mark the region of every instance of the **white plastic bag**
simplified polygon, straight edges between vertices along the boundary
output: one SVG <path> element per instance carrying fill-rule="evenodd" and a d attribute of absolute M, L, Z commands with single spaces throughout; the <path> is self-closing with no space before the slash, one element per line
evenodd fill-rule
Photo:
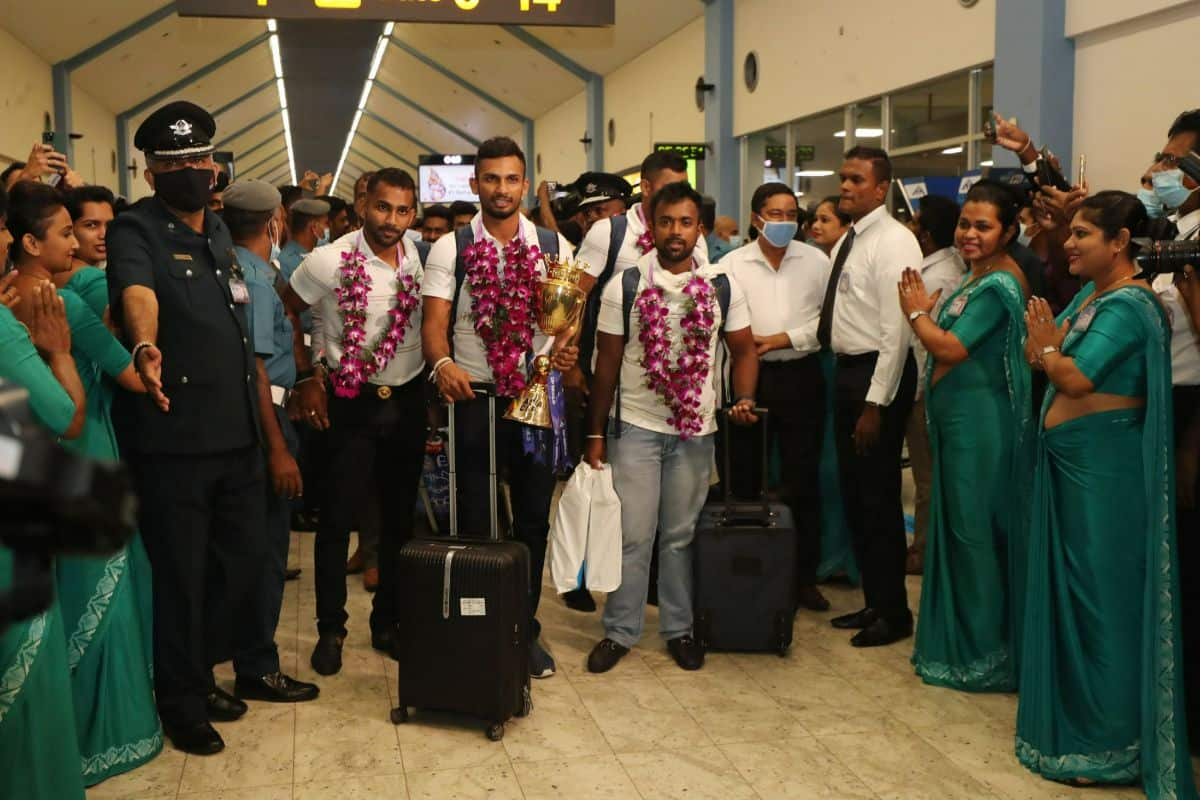
<path fill-rule="evenodd" d="M 621 504 L 613 486 L 611 466 L 605 465 L 602 470 L 591 470 L 592 478 L 585 564 L 587 585 L 589 589 L 602 592 L 611 592 L 620 587 L 622 574 L 622 543 Z"/>
<path fill-rule="evenodd" d="M 603 592 L 615 591 L 621 583 L 621 541 L 620 502 L 613 487 L 611 467 L 595 470 L 584 461 L 575 470 L 562 492 L 551 528 L 551 575 L 557 592 L 561 594 L 580 588 L 585 582 L 588 589 Z"/>

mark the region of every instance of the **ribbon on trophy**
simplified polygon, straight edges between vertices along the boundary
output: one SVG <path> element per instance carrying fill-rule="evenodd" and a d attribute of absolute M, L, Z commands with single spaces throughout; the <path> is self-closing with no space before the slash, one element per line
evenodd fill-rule
<path fill-rule="evenodd" d="M 562 384 L 562 374 L 556 370 L 552 370 L 546 380 L 546 389 L 551 425 L 550 429 L 525 425 L 522 429 L 522 436 L 524 453 L 533 456 L 536 463 L 549 465 L 555 474 L 571 472 L 573 465 L 570 458 L 567 436 L 565 396 Z M 527 358 L 527 366 L 532 366 L 533 357 L 531 353 Z"/>

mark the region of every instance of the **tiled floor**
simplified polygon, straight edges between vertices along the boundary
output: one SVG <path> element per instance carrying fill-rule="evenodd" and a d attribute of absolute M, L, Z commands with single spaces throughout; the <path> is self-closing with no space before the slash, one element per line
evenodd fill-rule
<path fill-rule="evenodd" d="M 222 800 L 380 800 L 470 798 L 718 798 L 829 798 L 833 800 L 1009 800 L 1142 798 L 1137 789 L 1074 789 L 1037 779 L 1018 765 L 1011 750 L 1017 700 L 1013 696 L 964 694 L 921 685 L 908 666 L 911 644 L 858 651 L 826 623 L 829 615 L 856 609 L 862 600 L 856 590 L 826 587 L 835 611 L 825 614 L 800 613 L 790 656 L 712 654 L 700 673 L 680 672 L 652 634 L 607 676 L 588 675 L 583 662 L 601 632 L 598 616 L 568 611 L 547 587 L 541 607 L 546 641 L 559 663 L 559 675 L 534 683 L 534 712 L 511 723 L 501 744 L 489 742 L 476 720 L 419 712 L 409 724 L 397 727 L 387 720 L 395 693 L 396 667 L 369 647 L 366 619 L 370 601 L 357 578 L 351 578 L 351 631 L 341 675 L 318 680 L 307 663 L 315 639 L 311 536 L 297 536 L 293 547 L 305 569 L 301 581 L 288 584 L 278 636 L 284 670 L 322 686 L 319 701 L 294 707 L 255 703 L 243 720 L 219 726 L 228 748 L 216 757 L 190 757 L 169 748 L 148 766 L 92 788 L 88 798 Z M 911 602 L 916 607 L 920 581 L 910 578 Z M 218 676 L 228 684 L 233 678 L 227 666 Z"/>

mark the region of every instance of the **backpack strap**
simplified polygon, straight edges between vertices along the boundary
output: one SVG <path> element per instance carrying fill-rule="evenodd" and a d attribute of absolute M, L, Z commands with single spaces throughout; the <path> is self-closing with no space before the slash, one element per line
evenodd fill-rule
<path fill-rule="evenodd" d="M 423 241 L 416 241 L 414 244 L 416 250 L 422 267 L 425 267 L 431 247 L 430 243 Z"/>
<path fill-rule="evenodd" d="M 728 312 L 731 301 L 731 287 L 728 275 L 725 273 L 719 273 L 713 277 L 712 281 L 717 297 L 718 303 L 721 313 L 721 319 L 719 328 L 719 332 L 723 333 L 725 329 L 725 325 Z"/>
<path fill-rule="evenodd" d="M 543 255 L 549 256 L 556 261 L 560 255 L 559 236 L 558 232 L 537 226 L 537 238 L 539 248 Z"/>
<path fill-rule="evenodd" d="M 622 285 L 622 307 L 623 335 L 624 341 L 627 347 L 631 333 L 631 317 L 641 276 L 640 271 L 637 267 L 626 269 L 621 275 Z M 616 386 L 616 408 L 615 415 L 616 427 L 615 438 L 620 438 L 622 417 L 621 408 L 621 371 L 619 367 Z"/>
<path fill-rule="evenodd" d="M 605 266 L 588 297 L 583 314 L 579 344 L 580 350 L 579 362 L 585 374 L 590 378 L 603 290 L 615 271 L 615 267 L 628 227 L 628 218 L 622 214 L 611 218 L 611 230 Z"/>
<path fill-rule="evenodd" d="M 448 336 L 451 346 L 451 352 L 453 352 L 453 334 L 457 321 L 459 300 L 462 288 L 466 278 L 467 270 L 464 253 L 474 242 L 473 225 L 465 225 L 454 232 L 456 242 L 457 252 L 455 264 L 455 286 L 451 303 L 450 319 Z"/>

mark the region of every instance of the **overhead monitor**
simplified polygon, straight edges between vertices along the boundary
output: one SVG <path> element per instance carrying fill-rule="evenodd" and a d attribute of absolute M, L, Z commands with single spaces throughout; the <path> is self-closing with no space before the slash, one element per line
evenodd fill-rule
<path fill-rule="evenodd" d="M 447 154 L 422 155 L 419 160 L 419 196 L 422 204 L 449 203 L 459 201 L 478 202 L 478 196 L 471 191 L 470 180 L 474 175 L 475 156 L 471 155 Z"/>
<path fill-rule="evenodd" d="M 589 27 L 609 26 L 615 24 L 615 0 L 175 0 L 176 9 L 181 16 L 338 20 L 367 20 L 405 22 L 536 25 Z"/>

